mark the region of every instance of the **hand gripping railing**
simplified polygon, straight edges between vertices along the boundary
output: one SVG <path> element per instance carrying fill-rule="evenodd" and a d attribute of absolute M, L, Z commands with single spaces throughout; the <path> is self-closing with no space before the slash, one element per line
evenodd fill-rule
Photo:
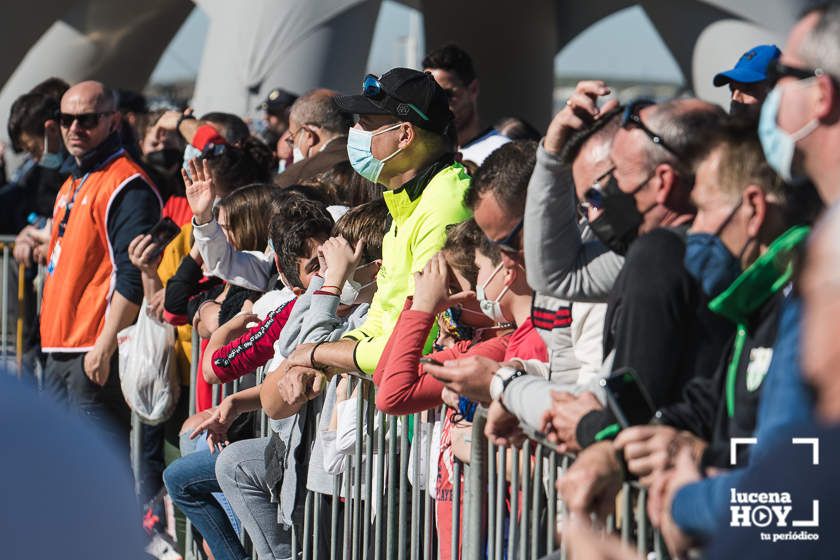
<path fill-rule="evenodd" d="M 0 326 L 0 358 L 3 368 L 9 371 L 14 369 L 19 377 L 23 376 L 23 348 L 24 322 L 27 291 L 27 283 L 26 268 L 23 263 L 17 264 L 12 257 L 15 241 L 15 236 L 0 236 L 0 248 L 2 272 L 0 272 Z M 40 287 L 43 276 L 43 267 L 38 267 L 38 277 L 33 284 L 36 306 L 40 308 Z M 13 320 L 15 325 L 14 336 L 10 330 L 10 324 Z M 14 354 L 14 368 L 9 363 Z"/>
<path fill-rule="evenodd" d="M 335 475 L 331 494 L 303 491 L 303 507 L 292 533 L 292 557 L 307 560 L 425 560 L 441 558 L 443 552 L 453 560 L 513 559 L 566 558 L 566 552 L 557 530 L 566 514 L 555 487 L 559 476 L 572 465 L 573 457 L 562 453 L 539 433 L 526 429 L 527 438 L 519 449 L 492 445 L 485 437 L 486 410 L 479 407 L 472 423 L 470 463 L 453 460 L 452 539 L 448 542 L 438 542 L 435 526 L 435 503 L 428 479 L 428 464 L 439 459 L 431 456 L 433 421 L 442 415 L 431 412 L 400 417 L 386 415 L 375 409 L 375 390 L 370 380 L 353 379 L 365 389 L 356 392 L 356 438 L 342 474 Z M 607 520 L 604 531 L 617 531 L 624 543 L 633 544 L 642 555 L 653 552 L 656 558 L 665 558 L 660 536 L 652 529 L 646 514 L 646 491 L 634 483 L 625 483 L 617 501 L 618 514 Z M 267 434 L 267 422 L 261 414 L 261 434 Z M 306 432 L 313 439 L 321 418 L 315 417 L 316 428 Z M 199 341 L 194 339 L 194 364 Z M 257 371 L 257 380 L 261 383 L 263 372 Z M 413 483 L 409 481 L 409 469 L 413 472 Z M 188 540 L 188 555 L 194 549 Z M 305 475 L 298 484 L 306 485 Z M 195 400 L 191 394 L 191 413 Z"/>

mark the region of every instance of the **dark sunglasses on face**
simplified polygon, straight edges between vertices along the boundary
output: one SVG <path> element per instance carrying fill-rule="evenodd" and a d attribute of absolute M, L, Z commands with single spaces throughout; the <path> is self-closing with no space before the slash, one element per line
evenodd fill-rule
<path fill-rule="evenodd" d="M 70 128 L 75 120 L 78 122 L 79 127 L 88 130 L 95 128 L 99 123 L 102 116 L 113 114 L 115 111 L 106 111 L 102 112 L 98 112 L 79 114 L 59 113 L 59 121 L 62 128 Z"/>
<path fill-rule="evenodd" d="M 507 236 L 499 240 L 488 239 L 492 243 L 501 251 L 507 253 L 518 253 L 521 249 L 514 247 L 514 245 L 518 236 L 522 229 L 524 224 L 524 219 L 519 222 Z M 520 245 L 517 242 L 516 245 Z"/>
<path fill-rule="evenodd" d="M 615 167 L 613 166 L 595 180 L 595 182 L 584 192 L 584 200 L 580 203 L 583 208 L 592 207 L 598 209 L 602 208 L 603 198 L 602 185 L 608 176 L 609 177 L 615 171 Z"/>
<path fill-rule="evenodd" d="M 369 74 L 364 78 L 362 88 L 364 96 L 375 101 L 382 101 L 386 96 L 387 92 L 385 92 L 379 79 L 379 78 L 371 74 Z M 423 120 L 428 121 L 429 117 L 418 108 L 418 107 L 411 103 L 405 103 L 392 94 L 389 96 L 397 100 L 406 105 L 416 112 Z"/>
<path fill-rule="evenodd" d="M 621 127 L 625 129 L 637 128 L 643 131 L 650 139 L 655 144 L 659 145 L 680 160 L 681 158 L 680 154 L 669 146 L 662 137 L 651 130 L 643 123 L 638 113 L 646 107 L 654 105 L 656 103 L 649 99 L 641 98 L 633 101 L 627 105 L 623 113 L 621 121 Z"/>
<path fill-rule="evenodd" d="M 767 74 L 769 82 L 774 84 L 780 79 L 784 77 L 791 77 L 800 80 L 809 79 L 826 73 L 820 68 L 801 68 L 787 65 L 782 63 L 776 59 L 768 68 Z"/>

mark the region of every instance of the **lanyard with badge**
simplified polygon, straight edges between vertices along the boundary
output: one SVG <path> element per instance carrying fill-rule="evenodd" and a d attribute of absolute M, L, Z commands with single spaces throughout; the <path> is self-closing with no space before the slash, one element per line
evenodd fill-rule
<path fill-rule="evenodd" d="M 65 212 L 61 222 L 58 224 L 57 240 L 51 254 L 47 268 L 47 274 L 52 275 L 56 268 L 61 254 L 61 241 L 65 233 L 68 221 L 77 196 L 90 174 L 89 172 L 83 176 L 78 185 L 75 189 L 69 201 L 65 207 Z"/>
<path fill-rule="evenodd" d="M 57 239 L 49 260 L 47 267 L 47 271 L 48 275 L 52 275 L 56 268 L 61 254 L 61 241 L 65 233 L 76 198 L 90 175 L 92 173 L 105 166 L 124 152 L 124 149 L 120 149 L 105 161 L 89 171 L 83 176 L 78 185 L 74 190 L 70 199 L 65 208 L 64 216 L 58 226 Z"/>

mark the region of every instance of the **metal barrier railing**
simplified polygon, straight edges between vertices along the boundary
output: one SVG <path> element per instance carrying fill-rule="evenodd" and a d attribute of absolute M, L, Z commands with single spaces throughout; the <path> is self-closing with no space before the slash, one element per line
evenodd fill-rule
<path fill-rule="evenodd" d="M 451 560 L 508 559 L 536 559 L 558 550 L 562 559 L 567 555 L 559 535 L 558 527 L 566 513 L 555 488 L 558 478 L 571 465 L 574 457 L 559 452 L 556 446 L 536 432 L 525 429 L 528 438 L 519 450 L 490 444 L 484 435 L 486 411 L 480 406 L 472 423 L 469 464 L 453 459 L 452 482 L 452 541 L 438 543 L 434 520 L 435 506 L 424 465 L 439 458 L 431 456 L 433 422 L 443 417 L 440 413 L 426 413 L 400 417 L 388 416 L 375 409 L 375 389 L 370 381 L 356 380 L 364 389 L 356 392 L 356 438 L 351 455 L 347 455 L 344 472 L 334 477 L 332 494 L 323 495 L 307 489 L 304 495 L 302 518 L 292 529 L 292 557 L 307 560 L 353 560 L 366 559 L 427 560 L 439 558 L 438 548 L 447 547 Z M 666 558 L 660 534 L 652 529 L 646 514 L 646 490 L 634 483 L 625 483 L 617 501 L 617 515 L 606 520 L 605 531 L 618 532 L 623 543 L 633 544 L 642 555 L 652 553 L 656 559 Z M 195 413 L 195 387 L 200 341 L 194 331 L 189 414 Z M 186 560 L 201 559 L 187 520 Z M 238 384 L 213 389 L 213 405 L 238 388 Z M 268 418 L 261 412 L 255 431 L 262 436 L 268 435 Z M 243 529 L 242 544 L 257 558 Z M 257 383 L 262 383 L 265 373 L 261 369 L 256 372 Z M 414 474 L 414 484 L 409 481 L 409 460 Z M 320 415 L 315 417 L 315 426 L 320 426 Z M 328 525 L 329 535 L 322 533 Z M 316 430 L 307 430 L 313 437 Z"/>
<path fill-rule="evenodd" d="M 2 268 L 0 272 L 0 325 L 0 356 L 4 367 L 12 368 L 6 365 L 14 354 L 14 369 L 19 377 L 23 375 L 23 366 L 24 322 L 26 299 L 26 268 L 24 264 L 15 262 L 12 253 L 15 242 L 15 236 L 0 236 L 0 261 Z M 36 306 L 40 307 L 40 282 L 35 282 Z M 10 324 L 14 322 L 14 335 L 10 330 Z M 43 274 L 39 270 L 39 277 Z"/>

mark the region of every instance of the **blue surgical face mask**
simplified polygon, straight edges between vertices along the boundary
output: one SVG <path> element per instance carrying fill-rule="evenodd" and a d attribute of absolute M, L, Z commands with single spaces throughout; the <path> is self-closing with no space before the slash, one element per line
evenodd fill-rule
<path fill-rule="evenodd" d="M 47 135 L 45 131 L 44 138 L 44 150 L 38 163 L 42 167 L 49 169 L 59 169 L 64 160 L 60 152 L 57 153 L 47 152 Z"/>
<path fill-rule="evenodd" d="M 398 149 L 384 159 L 380 160 L 374 157 L 371 151 L 372 138 L 377 135 L 399 128 L 402 123 L 398 123 L 390 127 L 376 132 L 366 131 L 354 128 L 350 128 L 348 135 L 347 146 L 348 157 L 352 167 L 358 174 L 376 184 L 385 162 L 391 159 L 399 153 L 402 149 Z"/>
<path fill-rule="evenodd" d="M 711 298 L 715 297 L 726 289 L 741 273 L 740 259 L 733 255 L 720 239 L 720 234 L 730 221 L 741 204 L 740 200 L 715 233 L 689 233 L 687 237 L 684 265 L 689 273 L 699 282 L 705 294 Z"/>
<path fill-rule="evenodd" d="M 796 143 L 807 136 L 819 126 L 818 120 L 814 119 L 794 133 L 787 133 L 778 126 L 778 117 L 782 96 L 782 88 L 777 84 L 766 98 L 761 109 L 758 130 L 759 137 L 767 162 L 786 183 L 801 183 L 802 177 L 794 174 L 792 167 Z"/>
<path fill-rule="evenodd" d="M 183 163 L 182 166 L 190 178 L 192 178 L 189 166 L 189 162 L 193 159 L 198 157 L 203 153 L 198 148 L 194 147 L 191 143 L 187 143 L 184 153 Z"/>
<path fill-rule="evenodd" d="M 689 273 L 700 283 L 704 293 L 711 298 L 715 297 L 726 289 L 741 273 L 740 262 L 726 247 L 719 238 L 712 234 L 706 233 L 690 233 L 687 237 L 686 249 L 684 259 L 684 264 Z"/>

